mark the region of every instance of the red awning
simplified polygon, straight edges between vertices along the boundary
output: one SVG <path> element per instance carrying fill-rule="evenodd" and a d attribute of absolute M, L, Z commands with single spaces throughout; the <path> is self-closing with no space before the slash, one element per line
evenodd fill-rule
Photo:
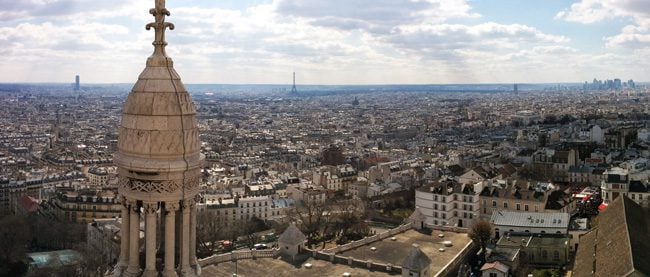
<path fill-rule="evenodd" d="M 603 203 L 604 204 L 599 205 L 598 209 L 599 211 L 600 212 L 604 211 L 607 207 L 607 205 Z"/>

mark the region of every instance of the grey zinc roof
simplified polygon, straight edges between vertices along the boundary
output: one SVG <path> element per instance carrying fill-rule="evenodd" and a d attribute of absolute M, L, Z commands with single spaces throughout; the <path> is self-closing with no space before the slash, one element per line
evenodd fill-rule
<path fill-rule="evenodd" d="M 295 245 L 300 244 L 306 240 L 306 237 L 293 223 L 289 225 L 289 226 L 280 236 L 278 240 L 281 243 L 292 245 Z"/>
<path fill-rule="evenodd" d="M 492 213 L 491 221 L 494 225 L 507 226 L 533 227 L 546 228 L 568 228 L 570 218 L 568 213 L 545 213 L 523 212 L 508 211 L 505 210 L 501 211 L 496 211 Z"/>
<path fill-rule="evenodd" d="M 411 250 L 406 258 L 403 262 L 402 267 L 410 270 L 419 272 L 426 268 L 431 264 L 431 260 L 427 255 L 423 253 L 417 244 L 414 244 Z"/>

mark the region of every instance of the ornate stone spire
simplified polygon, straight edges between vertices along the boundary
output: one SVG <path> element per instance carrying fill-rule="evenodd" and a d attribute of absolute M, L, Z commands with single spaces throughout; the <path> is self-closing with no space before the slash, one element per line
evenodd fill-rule
<path fill-rule="evenodd" d="M 118 169 L 118 190 L 123 199 L 122 219 L 123 223 L 120 259 L 114 276 L 141 276 L 152 277 L 162 275 L 166 277 L 195 276 L 201 272 L 196 257 L 196 210 L 195 199 L 198 193 L 204 156 L 200 152 L 199 131 L 196 116 L 196 109 L 189 94 L 181 81 L 179 74 L 174 70 L 172 60 L 165 52 L 165 32 L 167 28 L 174 29 L 174 25 L 164 21 L 170 13 L 165 7 L 165 0 L 155 0 L 155 8 L 149 10 L 156 20 L 146 25 L 146 30 L 155 29 L 154 52 L 147 60 L 146 65 L 125 102 L 119 132 L 117 151 L 114 157 L 114 162 Z M 140 255 L 140 222 L 142 218 L 145 222 L 145 269 L 141 268 Z M 157 241 L 163 241 L 165 246 L 163 272 L 156 265 Z M 164 231 L 157 231 L 160 225 L 164 225 Z"/>
<path fill-rule="evenodd" d="M 155 39 L 153 43 L 154 47 L 154 51 L 153 55 L 159 55 L 166 56 L 165 47 L 168 44 L 165 40 L 165 35 L 166 27 L 173 31 L 174 27 L 174 24 L 169 22 L 165 22 L 165 16 L 170 16 L 170 12 L 165 8 L 165 0 L 155 0 L 155 8 L 150 9 L 149 12 L 151 14 L 155 17 L 155 22 L 150 23 L 146 25 L 146 30 L 151 30 L 149 29 L 154 28 L 155 32 Z"/>

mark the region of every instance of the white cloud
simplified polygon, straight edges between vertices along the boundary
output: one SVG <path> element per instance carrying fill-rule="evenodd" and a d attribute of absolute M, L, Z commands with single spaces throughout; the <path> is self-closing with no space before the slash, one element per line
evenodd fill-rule
<path fill-rule="evenodd" d="M 625 48 L 638 49 L 650 47 L 650 1 L 646 0 L 582 0 L 573 4 L 570 8 L 560 12 L 556 15 L 556 19 L 562 19 L 573 22 L 588 24 L 610 20 L 617 18 L 627 18 L 634 24 L 623 27 L 620 34 L 604 38 L 605 46 L 609 48 Z"/>
<path fill-rule="evenodd" d="M 551 77 L 566 81 L 579 75 L 566 69 L 568 61 L 577 68 L 587 68 L 594 60 L 586 57 L 577 49 L 570 47 L 570 38 L 543 32 L 537 28 L 521 24 L 505 24 L 483 21 L 466 0 L 277 0 L 237 10 L 206 5 L 199 1 L 175 2 L 168 20 L 177 26 L 167 34 L 167 51 L 175 61 L 175 66 L 186 83 L 288 83 L 292 72 L 297 70 L 300 83 L 416 83 L 550 81 Z M 153 19 L 147 12 L 153 1 L 36 0 L 29 1 L 0 0 L 8 17 L 0 22 L 0 74 L 5 82 L 24 81 L 66 81 L 79 72 L 86 82 L 133 82 L 152 49 L 153 32 L 144 31 L 144 25 Z M 631 35 L 647 30 L 629 27 Z"/>

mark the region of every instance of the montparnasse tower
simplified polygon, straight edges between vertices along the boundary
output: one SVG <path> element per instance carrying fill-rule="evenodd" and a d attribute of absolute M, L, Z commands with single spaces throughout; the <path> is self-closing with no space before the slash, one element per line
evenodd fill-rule
<path fill-rule="evenodd" d="M 165 0 L 155 0 L 155 8 L 149 10 L 155 18 L 155 22 L 146 25 L 146 30 L 155 29 L 154 50 L 128 97 L 124 106 L 122 118 L 119 128 L 118 149 L 113 160 L 118 168 L 119 192 L 123 204 L 122 213 L 120 257 L 114 272 L 116 276 L 193 276 L 201 273 L 196 257 L 196 200 L 200 181 L 200 171 L 205 157 L 201 154 L 195 107 L 178 74 L 174 69 L 172 59 L 166 55 L 165 30 L 174 28 L 173 24 L 165 21 L 165 17 L 171 15 L 165 7 Z M 144 223 L 144 241 L 141 245 L 141 219 Z"/>

